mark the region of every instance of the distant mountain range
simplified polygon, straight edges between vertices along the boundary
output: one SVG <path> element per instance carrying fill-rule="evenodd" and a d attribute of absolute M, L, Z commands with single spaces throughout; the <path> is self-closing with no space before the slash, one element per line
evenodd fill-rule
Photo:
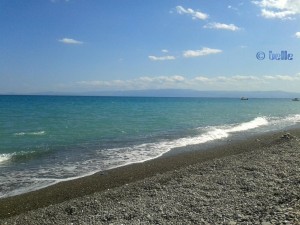
<path fill-rule="evenodd" d="M 230 98 L 239 98 L 243 97 L 252 98 L 291 98 L 300 97 L 300 93 L 296 93 L 279 91 L 202 91 L 186 89 L 156 89 L 158 90 L 152 89 L 154 90 L 140 90 L 118 91 L 107 91 L 85 92 L 47 92 L 31 93 L 31 95 L 57 95 L 70 96 L 68 95 L 75 96 L 119 96 L 130 97 L 128 96 L 137 97 L 210 97 L 215 98 L 219 97 Z M 17 93 L 8 93 L 13 95 Z"/>

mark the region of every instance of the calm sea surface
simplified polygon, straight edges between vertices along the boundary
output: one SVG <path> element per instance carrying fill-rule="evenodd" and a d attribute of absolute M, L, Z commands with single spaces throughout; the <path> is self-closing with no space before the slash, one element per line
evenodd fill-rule
<path fill-rule="evenodd" d="M 66 180 L 88 175 L 95 172 L 133 163 L 144 161 L 158 157 L 176 148 L 187 152 L 191 147 L 195 149 L 209 143 L 216 143 L 240 137 L 288 128 L 292 126 L 299 127 L 300 117 L 300 102 L 294 102 L 289 99 L 251 99 L 245 102 L 239 99 L 215 98 L 153 98 L 131 97 L 73 97 L 45 96 L 0 96 L 0 197 L 14 195 L 34 190 Z"/>

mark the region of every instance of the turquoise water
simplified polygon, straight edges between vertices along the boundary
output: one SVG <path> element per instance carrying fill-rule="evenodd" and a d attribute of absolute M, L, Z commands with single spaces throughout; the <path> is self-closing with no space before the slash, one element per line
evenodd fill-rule
<path fill-rule="evenodd" d="M 65 180 L 88 175 L 98 171 L 104 170 L 132 163 L 140 162 L 158 157 L 176 148 L 186 151 L 192 146 L 200 147 L 206 143 L 214 143 L 233 138 L 277 130 L 299 125 L 300 119 L 300 102 L 294 102 L 289 99 L 251 99 L 247 101 L 223 98 L 216 99 L 210 98 L 167 98 L 111 97 L 25 96 L 0 96 L 0 197 L 4 197 L 34 190 Z"/>

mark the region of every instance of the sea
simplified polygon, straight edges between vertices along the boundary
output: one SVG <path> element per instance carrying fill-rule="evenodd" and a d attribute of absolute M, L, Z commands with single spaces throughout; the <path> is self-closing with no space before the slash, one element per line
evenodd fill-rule
<path fill-rule="evenodd" d="M 0 96 L 0 198 L 16 195 L 49 186 L 60 182 L 90 175 L 96 172 L 103 171 L 122 166 L 146 161 L 175 152 L 200 151 L 205 150 L 207 146 L 218 145 L 233 140 L 246 139 L 252 136 L 282 130 L 300 127 L 300 103 L 289 99 L 251 99 L 243 101 L 237 98 L 199 98 L 121 97 L 53 96 L 26 96 Z"/>

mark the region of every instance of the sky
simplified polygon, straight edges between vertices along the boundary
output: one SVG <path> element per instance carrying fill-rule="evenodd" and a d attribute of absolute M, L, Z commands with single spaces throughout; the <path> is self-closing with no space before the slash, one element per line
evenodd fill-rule
<path fill-rule="evenodd" d="M 191 89 L 205 91 L 280 91 L 300 92 L 300 0 L 146 0 L 0 0 L 0 93 L 71 92 L 108 91 L 115 90 L 174 89 Z"/>

